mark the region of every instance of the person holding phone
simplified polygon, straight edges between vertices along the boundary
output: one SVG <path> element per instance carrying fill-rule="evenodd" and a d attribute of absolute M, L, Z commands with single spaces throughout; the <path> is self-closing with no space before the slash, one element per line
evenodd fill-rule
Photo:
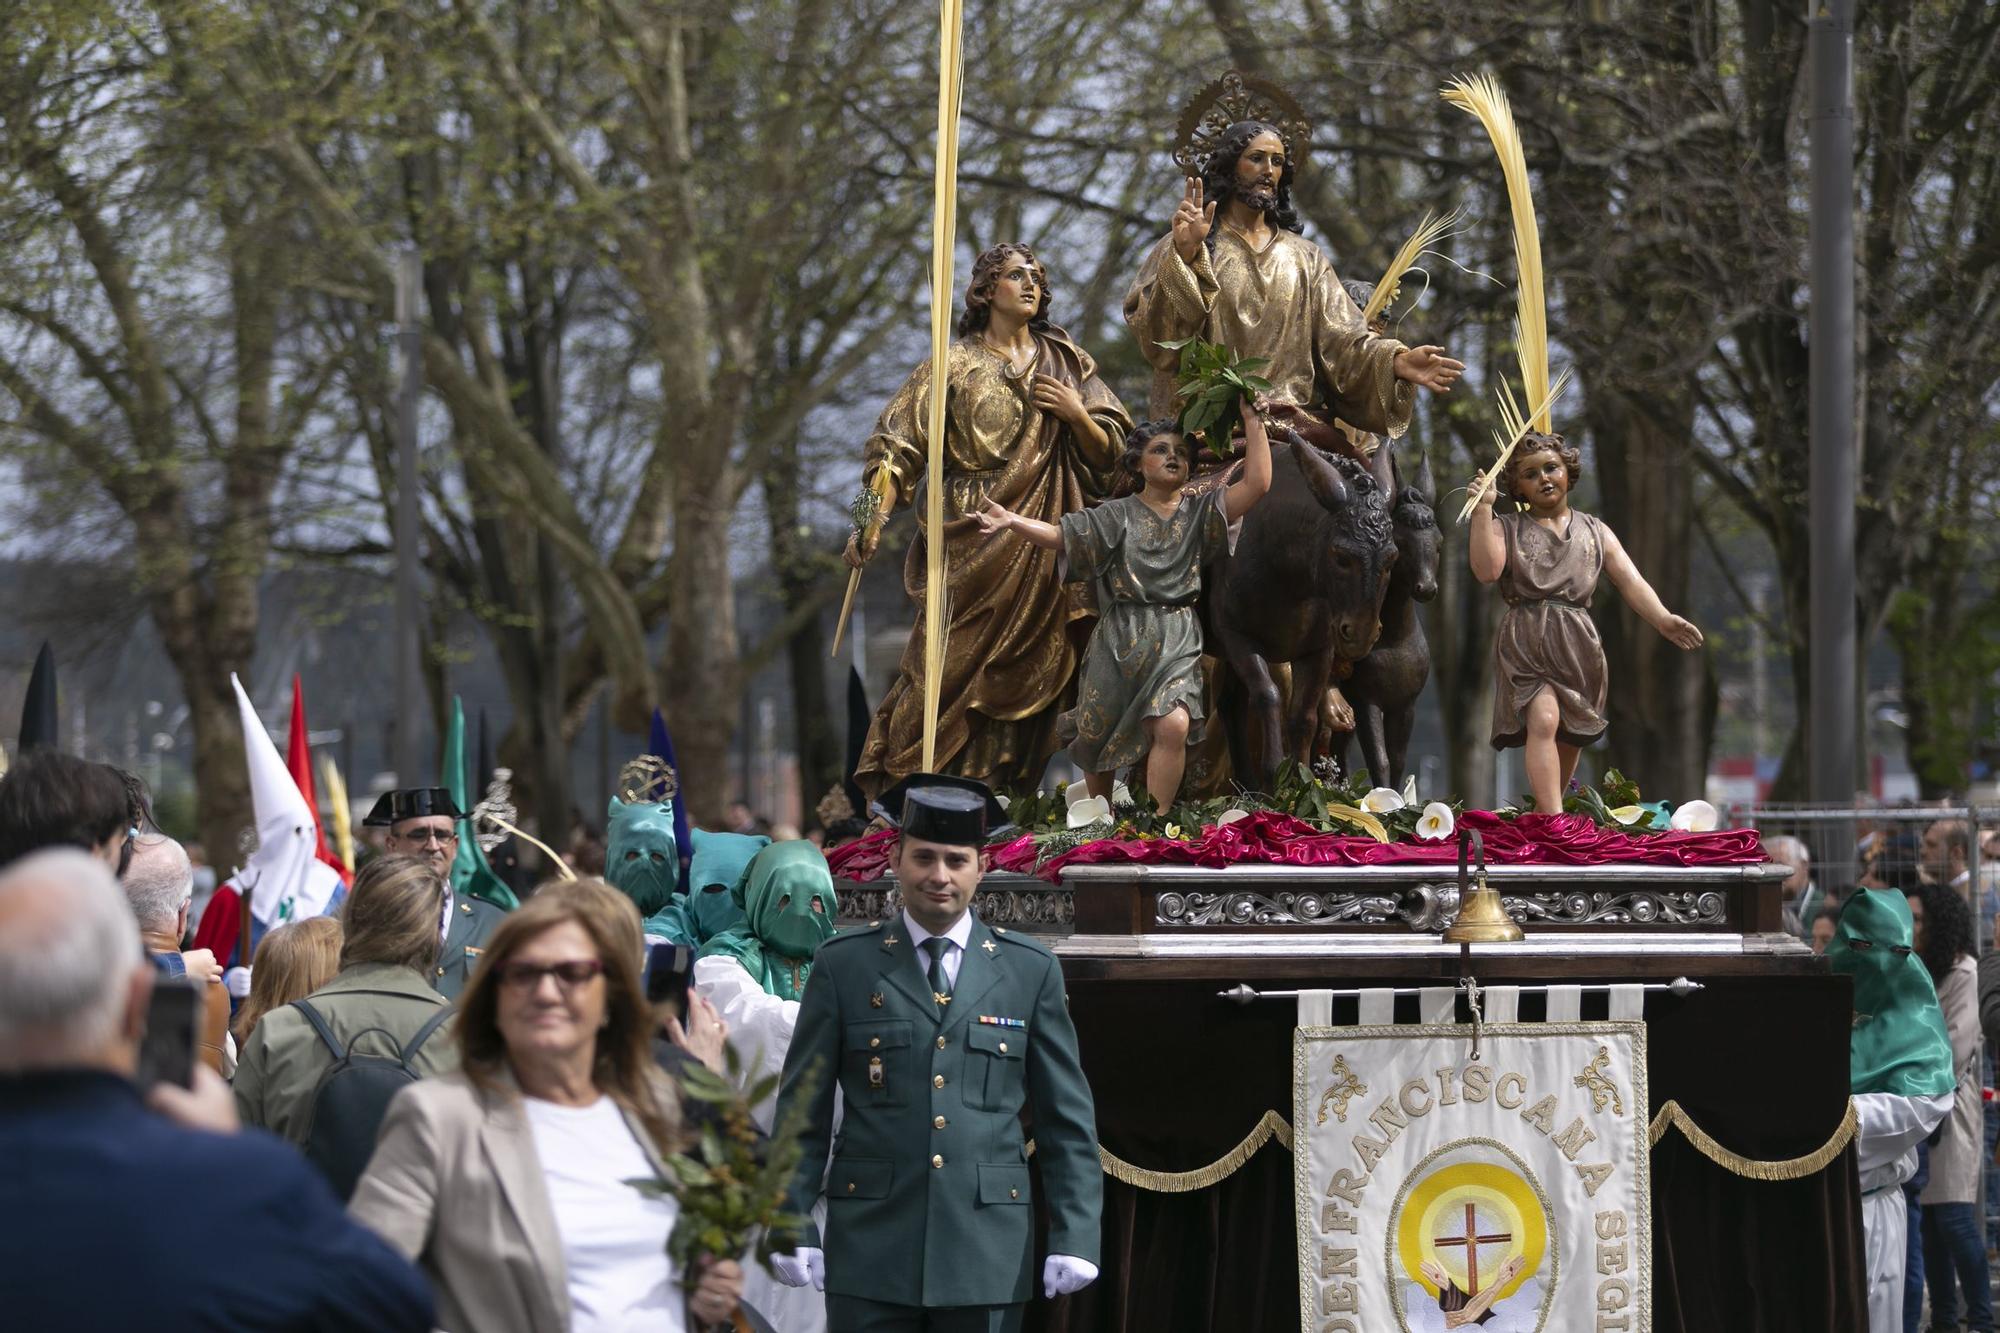
<path fill-rule="evenodd" d="M 239 1131 L 228 1088 L 213 1071 L 193 1060 L 193 1006 L 181 1007 L 182 1041 L 155 1042 L 157 1062 L 177 1046 L 179 1064 L 148 1090 L 136 1081 L 157 972 L 143 954 L 138 925 L 108 866 L 80 849 L 38 851 L 0 871 L 0 1161 L 34 1166 L 0 1173 L 0 1253 L 6 1254 L 8 1327 L 79 1329 L 309 1330 L 313 1333 L 420 1333 L 433 1327 L 433 1302 L 419 1272 L 345 1213 L 321 1179 L 291 1148 L 262 1133 Z M 120 1256 L 119 1281 L 104 1281 L 106 1255 Z"/>

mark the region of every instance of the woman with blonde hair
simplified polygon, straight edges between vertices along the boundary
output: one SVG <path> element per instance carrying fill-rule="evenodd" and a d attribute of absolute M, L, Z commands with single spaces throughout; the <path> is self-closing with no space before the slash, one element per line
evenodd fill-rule
<path fill-rule="evenodd" d="M 338 970 L 343 931 L 337 917 L 323 915 L 289 923 L 265 934 L 255 953 L 250 994 L 242 1005 L 232 1029 L 239 1046 L 245 1044 L 261 1018 L 269 1012 L 306 997 L 332 980 Z"/>
<path fill-rule="evenodd" d="M 326 1098 L 321 1085 L 335 1065 L 371 1060 L 403 1065 L 414 1076 L 429 1076 L 453 1068 L 457 1060 L 448 1034 L 450 1004 L 431 987 L 443 938 L 447 886 L 430 861 L 417 857 L 383 856 L 360 869 L 340 914 L 342 936 L 337 975 L 304 998 L 267 1010 L 246 1043 L 233 1086 L 240 1118 L 299 1144 L 327 1174 L 336 1191 L 346 1198 L 363 1167 L 387 1098 L 374 1098 L 363 1107 L 344 1102 L 339 1120 L 330 1119 L 315 1137 L 316 1111 Z"/>
<path fill-rule="evenodd" d="M 637 1178 L 671 1179 L 665 1163 L 682 1146 L 679 1100 L 652 1058 L 653 1017 L 645 999 L 634 941 L 635 908 L 623 895 L 603 884 L 581 883 L 528 901 L 496 930 L 460 1001 L 458 1072 L 407 1086 L 392 1101 L 374 1156 L 353 1198 L 350 1212 L 427 1270 L 437 1295 L 441 1327 L 456 1333 L 601 1333 L 640 1327 L 675 1333 L 728 1319 L 738 1306 L 744 1273 L 732 1258 L 708 1264 L 683 1298 L 666 1246 L 679 1212 L 673 1196 L 642 1193 L 629 1182 Z"/>

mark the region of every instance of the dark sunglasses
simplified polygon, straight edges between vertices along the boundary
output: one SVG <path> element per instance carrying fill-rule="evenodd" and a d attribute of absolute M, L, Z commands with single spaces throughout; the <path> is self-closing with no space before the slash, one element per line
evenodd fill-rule
<path fill-rule="evenodd" d="M 599 959 L 568 961 L 546 965 L 523 961 L 510 961 L 500 966 L 498 978 L 502 986 L 519 991 L 532 991 L 538 987 L 545 976 L 555 976 L 560 989 L 566 992 L 587 983 L 604 972 L 604 965 Z"/>

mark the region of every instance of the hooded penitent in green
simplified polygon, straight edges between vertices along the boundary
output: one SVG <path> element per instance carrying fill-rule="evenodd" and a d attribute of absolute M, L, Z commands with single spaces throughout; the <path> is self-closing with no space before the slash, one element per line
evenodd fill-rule
<path fill-rule="evenodd" d="M 714 832 L 694 828 L 689 834 L 692 846 L 685 909 L 699 945 L 725 932 L 741 927 L 745 922 L 744 911 L 733 892 L 752 859 L 773 841 L 768 836 Z"/>
<path fill-rule="evenodd" d="M 1951 1092 L 1955 1085 L 1951 1047 L 1933 982 L 1912 948 L 1912 917 L 1904 894 L 1892 891 L 1856 889 L 1844 906 L 1826 956 L 1833 971 L 1853 977 L 1855 1021 L 1850 1043 L 1851 1092 L 1931 1097 Z"/>
<path fill-rule="evenodd" d="M 672 801 L 627 803 L 614 796 L 607 808 L 606 880 L 632 900 L 645 920 L 645 934 L 692 947 L 697 941 L 679 895 L 679 859 L 673 832 Z"/>
<path fill-rule="evenodd" d="M 834 933 L 836 902 L 832 878 L 823 854 L 808 841 L 787 841 L 773 844 L 757 854 L 732 892 L 747 917 L 745 924 L 716 936 L 702 947 L 701 956 L 722 955 L 736 958 L 767 993 L 785 1000 L 801 1000 L 817 947 Z"/>

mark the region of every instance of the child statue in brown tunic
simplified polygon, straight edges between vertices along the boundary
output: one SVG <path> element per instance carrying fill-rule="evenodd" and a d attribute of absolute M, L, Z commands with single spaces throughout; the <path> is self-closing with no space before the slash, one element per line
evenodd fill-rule
<path fill-rule="evenodd" d="M 1601 574 L 1606 575 L 1634 612 L 1683 650 L 1701 646 L 1702 634 L 1693 623 L 1667 610 L 1606 524 L 1570 508 L 1567 497 L 1580 472 L 1580 453 L 1557 435 L 1529 433 L 1520 445 L 1504 477 L 1521 513 L 1494 514 L 1495 489 L 1490 482 L 1475 508 L 1468 546 L 1472 573 L 1483 583 L 1497 582 L 1507 606 L 1494 638 L 1495 692 L 1491 741 L 1496 750 L 1524 745 L 1528 778 L 1538 812 L 1557 814 L 1581 750 L 1606 730 L 1607 660 L 1588 610 Z"/>
<path fill-rule="evenodd" d="M 1092 581 L 1100 616 L 1085 651 L 1076 709 L 1064 719 L 1072 758 L 1083 768 L 1091 795 L 1110 796 L 1118 769 L 1144 764 L 1144 785 L 1161 812 L 1170 807 L 1183 777 L 1188 746 L 1201 738 L 1205 716 L 1201 670 L 1202 634 L 1194 603 L 1200 588 L 1201 566 L 1230 544 L 1230 529 L 1270 488 L 1271 458 L 1265 429 L 1254 411 L 1246 413 L 1245 466 L 1237 480 L 1190 496 L 1191 446 L 1171 420 L 1143 422 L 1128 435 L 1122 466 L 1141 489 L 1091 509 L 1063 515 L 1059 525 L 1029 519 L 991 502 L 976 516 L 982 534 L 1018 531 L 1035 547 L 1063 552 L 1066 579 Z"/>

